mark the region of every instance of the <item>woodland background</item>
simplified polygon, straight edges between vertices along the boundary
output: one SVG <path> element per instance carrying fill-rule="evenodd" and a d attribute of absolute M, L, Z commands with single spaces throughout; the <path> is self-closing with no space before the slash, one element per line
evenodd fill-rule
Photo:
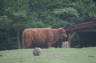
<path fill-rule="evenodd" d="M 56 28 L 63 27 L 67 26 L 74 25 L 82 21 L 84 21 L 84 19 L 91 18 L 92 18 L 96 17 L 96 0 L 0 0 L 0 50 L 11 49 L 15 49 L 19 47 L 20 47 L 19 41 L 20 43 L 21 39 L 21 34 L 23 30 L 23 29 L 28 28 L 45 27 L 49 27 Z"/>

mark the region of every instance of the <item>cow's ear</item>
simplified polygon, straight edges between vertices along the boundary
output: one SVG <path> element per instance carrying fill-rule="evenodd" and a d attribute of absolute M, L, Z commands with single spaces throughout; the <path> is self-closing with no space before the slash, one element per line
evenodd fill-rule
<path fill-rule="evenodd" d="M 65 30 L 63 28 L 59 28 L 58 30 L 63 33 L 65 33 Z"/>
<path fill-rule="evenodd" d="M 58 29 L 61 33 L 63 30 L 63 28 L 58 28 Z"/>
<path fill-rule="evenodd" d="M 63 30 L 63 28 L 58 28 L 59 30 Z"/>

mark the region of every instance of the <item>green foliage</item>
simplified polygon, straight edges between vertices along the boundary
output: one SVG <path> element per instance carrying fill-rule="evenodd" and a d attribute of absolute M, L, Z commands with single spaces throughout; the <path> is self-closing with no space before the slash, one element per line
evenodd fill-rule
<path fill-rule="evenodd" d="M 65 26 L 75 24 L 76 21 L 77 23 L 76 19 L 81 19 L 87 17 L 96 17 L 96 1 L 94 0 L 0 0 L 0 30 L 3 30 L 7 32 L 2 32 L 0 33 L 4 34 L 8 32 L 12 32 L 16 31 L 15 32 L 14 34 L 17 34 L 19 32 L 21 33 L 23 29 L 31 27 L 52 27 L 56 28 Z M 6 42 L 9 42 L 7 39 L 5 39 L 1 40 L 0 42 L 5 42 L 6 45 Z M 11 39 L 12 37 L 10 37 L 9 36 L 10 43 L 14 42 L 15 41 Z M 16 40 L 16 35 L 13 37 L 15 38 Z M 0 36 L 0 39 L 2 39 L 2 36 Z M 0 47 L 2 50 L 2 46 L 0 46 Z M 11 34 L 6 34 L 9 35 L 11 36 Z M 5 34 L 4 37 L 6 37 Z M 20 36 L 22 35 L 20 35 L 18 35 Z M 6 41 L 5 41 L 4 40 L 7 40 Z"/>
<path fill-rule="evenodd" d="M 71 7 L 68 8 L 60 9 L 55 10 L 54 13 L 58 15 L 58 14 L 62 15 L 63 13 L 64 17 L 66 15 L 73 16 L 72 15 L 75 17 L 79 17 L 79 14 L 76 9 L 75 9 Z M 68 17 L 69 16 L 67 16 L 67 17 Z"/>

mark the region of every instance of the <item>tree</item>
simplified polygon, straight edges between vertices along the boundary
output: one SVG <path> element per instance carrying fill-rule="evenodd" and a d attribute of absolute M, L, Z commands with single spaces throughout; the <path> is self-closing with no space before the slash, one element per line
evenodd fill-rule
<path fill-rule="evenodd" d="M 83 20 L 81 19 L 92 17 L 96 17 L 96 1 L 94 0 L 77 0 L 79 1 L 75 0 L 0 0 L 0 32 L 1 32 L 0 37 L 2 44 L 4 44 L 8 46 L 9 47 L 5 47 L 5 49 L 17 48 L 17 39 L 19 39 L 18 37 L 22 36 L 21 35 L 22 30 L 26 28 L 33 27 L 33 28 L 38 27 L 52 27 L 56 28 L 72 25 L 77 23 L 79 19 L 80 20 Z M 0 48 L 2 49 L 3 48 L 0 44 Z M 8 43 L 9 43 L 9 45 L 5 44 Z M 4 32 L 1 31 L 2 29 Z M 3 36 L 4 40 L 2 38 Z"/>

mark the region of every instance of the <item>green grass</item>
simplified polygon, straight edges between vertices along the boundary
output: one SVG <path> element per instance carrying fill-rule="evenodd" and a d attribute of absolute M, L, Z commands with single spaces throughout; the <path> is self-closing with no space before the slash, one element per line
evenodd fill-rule
<path fill-rule="evenodd" d="M 0 63 L 96 63 L 96 47 L 91 47 L 87 48 L 56 48 L 42 49 L 42 55 L 40 56 L 33 56 L 32 51 L 34 49 L 24 49 L 10 50 L 0 51 Z"/>

